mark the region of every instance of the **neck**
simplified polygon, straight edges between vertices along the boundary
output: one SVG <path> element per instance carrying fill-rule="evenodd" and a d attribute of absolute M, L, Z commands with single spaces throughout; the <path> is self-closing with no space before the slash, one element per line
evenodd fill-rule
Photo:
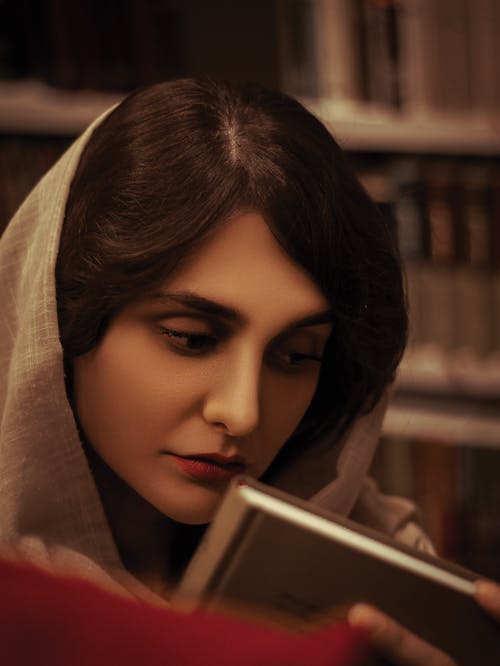
<path fill-rule="evenodd" d="M 85 446 L 89 462 L 115 542 L 124 566 L 137 578 L 161 596 L 168 597 L 171 590 L 180 572 L 187 563 L 192 551 L 189 546 L 189 536 L 191 532 L 191 526 L 181 526 L 165 516 L 138 494 L 116 474 L 93 450 L 90 446 Z M 201 529 L 196 525 L 196 531 Z"/>

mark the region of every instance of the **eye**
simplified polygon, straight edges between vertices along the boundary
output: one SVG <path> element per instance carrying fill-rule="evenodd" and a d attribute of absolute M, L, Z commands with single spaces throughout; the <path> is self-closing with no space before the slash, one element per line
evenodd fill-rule
<path fill-rule="evenodd" d="M 212 335 L 203 333 L 197 333 L 162 327 L 161 334 L 167 337 L 169 345 L 175 350 L 185 355 L 200 355 L 208 353 L 214 349 L 218 341 L 216 337 Z"/>
<path fill-rule="evenodd" d="M 296 372 L 312 370 L 316 370 L 322 363 L 322 358 L 319 354 L 298 352 L 287 350 L 273 350 L 271 353 L 272 364 L 279 369 L 289 372 Z"/>

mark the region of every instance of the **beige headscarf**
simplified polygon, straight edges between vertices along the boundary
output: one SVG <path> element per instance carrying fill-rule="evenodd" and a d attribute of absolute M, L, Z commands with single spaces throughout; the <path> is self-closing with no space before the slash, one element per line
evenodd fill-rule
<path fill-rule="evenodd" d="M 125 573 L 104 514 L 96 488 L 80 443 L 72 412 L 65 393 L 62 350 L 58 333 L 54 275 L 58 244 L 69 187 L 82 151 L 99 118 L 70 148 L 34 189 L 15 215 L 0 241 L 0 370 L 2 379 L 0 392 L 0 541 L 19 546 L 28 558 L 50 561 L 71 553 L 83 575 L 97 569 L 119 579 Z M 358 420 L 347 436 L 339 457 L 333 454 L 331 444 L 323 442 L 309 452 L 307 458 L 281 478 L 278 485 L 342 514 L 360 515 L 363 521 L 389 533 L 404 534 L 415 529 L 413 505 L 403 500 L 385 499 L 365 479 L 378 439 L 385 408 L 384 399 L 372 413 Z M 421 533 L 414 532 L 409 541 L 417 542 Z"/>

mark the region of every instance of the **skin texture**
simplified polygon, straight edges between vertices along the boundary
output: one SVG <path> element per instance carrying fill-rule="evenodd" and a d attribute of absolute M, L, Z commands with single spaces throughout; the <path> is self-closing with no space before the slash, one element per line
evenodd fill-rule
<path fill-rule="evenodd" d="M 210 520 L 228 483 L 205 483 L 190 477 L 176 464 L 176 456 L 216 453 L 242 456 L 247 474 L 259 478 L 299 423 L 311 401 L 317 385 L 323 349 L 330 332 L 329 304 L 314 282 L 281 248 L 258 213 L 244 213 L 226 222 L 164 286 L 161 291 L 125 308 L 113 319 L 99 345 L 73 362 L 76 409 L 80 424 L 93 450 L 126 485 L 137 493 L 135 506 L 144 500 L 163 515 L 182 523 L 204 523 Z M 185 303 L 186 295 L 201 297 L 236 311 L 230 318 L 209 314 Z M 323 323 L 298 327 L 302 319 L 319 314 Z M 112 482 L 103 476 L 100 485 L 110 487 Z"/>
<path fill-rule="evenodd" d="M 246 473 L 257 478 L 262 475 L 302 418 L 314 394 L 319 375 L 321 354 L 331 329 L 327 316 L 329 304 L 312 280 L 283 252 L 259 213 L 244 213 L 227 222 L 161 290 L 124 309 L 113 319 L 98 347 L 74 361 L 75 403 L 80 424 L 90 444 L 94 473 L 119 549 L 130 570 L 153 589 L 163 594 L 167 569 L 165 555 L 169 546 L 169 520 L 196 524 L 210 521 L 227 484 L 193 479 L 175 463 L 175 457 L 212 453 L 243 456 Z M 451 659 L 375 609 L 363 604 L 350 609 L 350 624 L 364 628 L 378 651 L 400 665 L 453 666 Z M 478 584 L 477 601 L 496 618 L 500 619 L 500 588 L 490 583 Z M 186 295 L 202 297 L 234 311 L 230 318 L 200 311 L 200 303 L 186 302 Z M 297 322 L 317 314 L 323 323 L 297 327 Z"/>
<path fill-rule="evenodd" d="M 500 623 L 500 584 L 486 580 L 481 580 L 476 583 L 476 590 L 475 597 L 479 604 L 493 617 Z"/>

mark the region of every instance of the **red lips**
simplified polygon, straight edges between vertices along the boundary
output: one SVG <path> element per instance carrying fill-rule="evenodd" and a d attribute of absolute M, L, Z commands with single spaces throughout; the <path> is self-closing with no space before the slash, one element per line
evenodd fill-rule
<path fill-rule="evenodd" d="M 224 456 L 218 453 L 212 453 L 208 454 L 197 454 L 190 456 L 186 456 L 187 458 L 191 458 L 210 461 L 214 462 L 220 465 L 232 464 L 233 463 L 245 465 L 245 461 L 243 457 L 237 454 L 230 456 Z"/>
<path fill-rule="evenodd" d="M 247 466 L 240 455 L 224 456 L 218 453 L 212 453 L 210 454 L 199 454 L 188 456 L 181 456 L 172 454 L 172 458 L 180 469 L 188 476 L 200 482 L 215 483 L 228 483 L 234 476 L 245 472 Z"/>

